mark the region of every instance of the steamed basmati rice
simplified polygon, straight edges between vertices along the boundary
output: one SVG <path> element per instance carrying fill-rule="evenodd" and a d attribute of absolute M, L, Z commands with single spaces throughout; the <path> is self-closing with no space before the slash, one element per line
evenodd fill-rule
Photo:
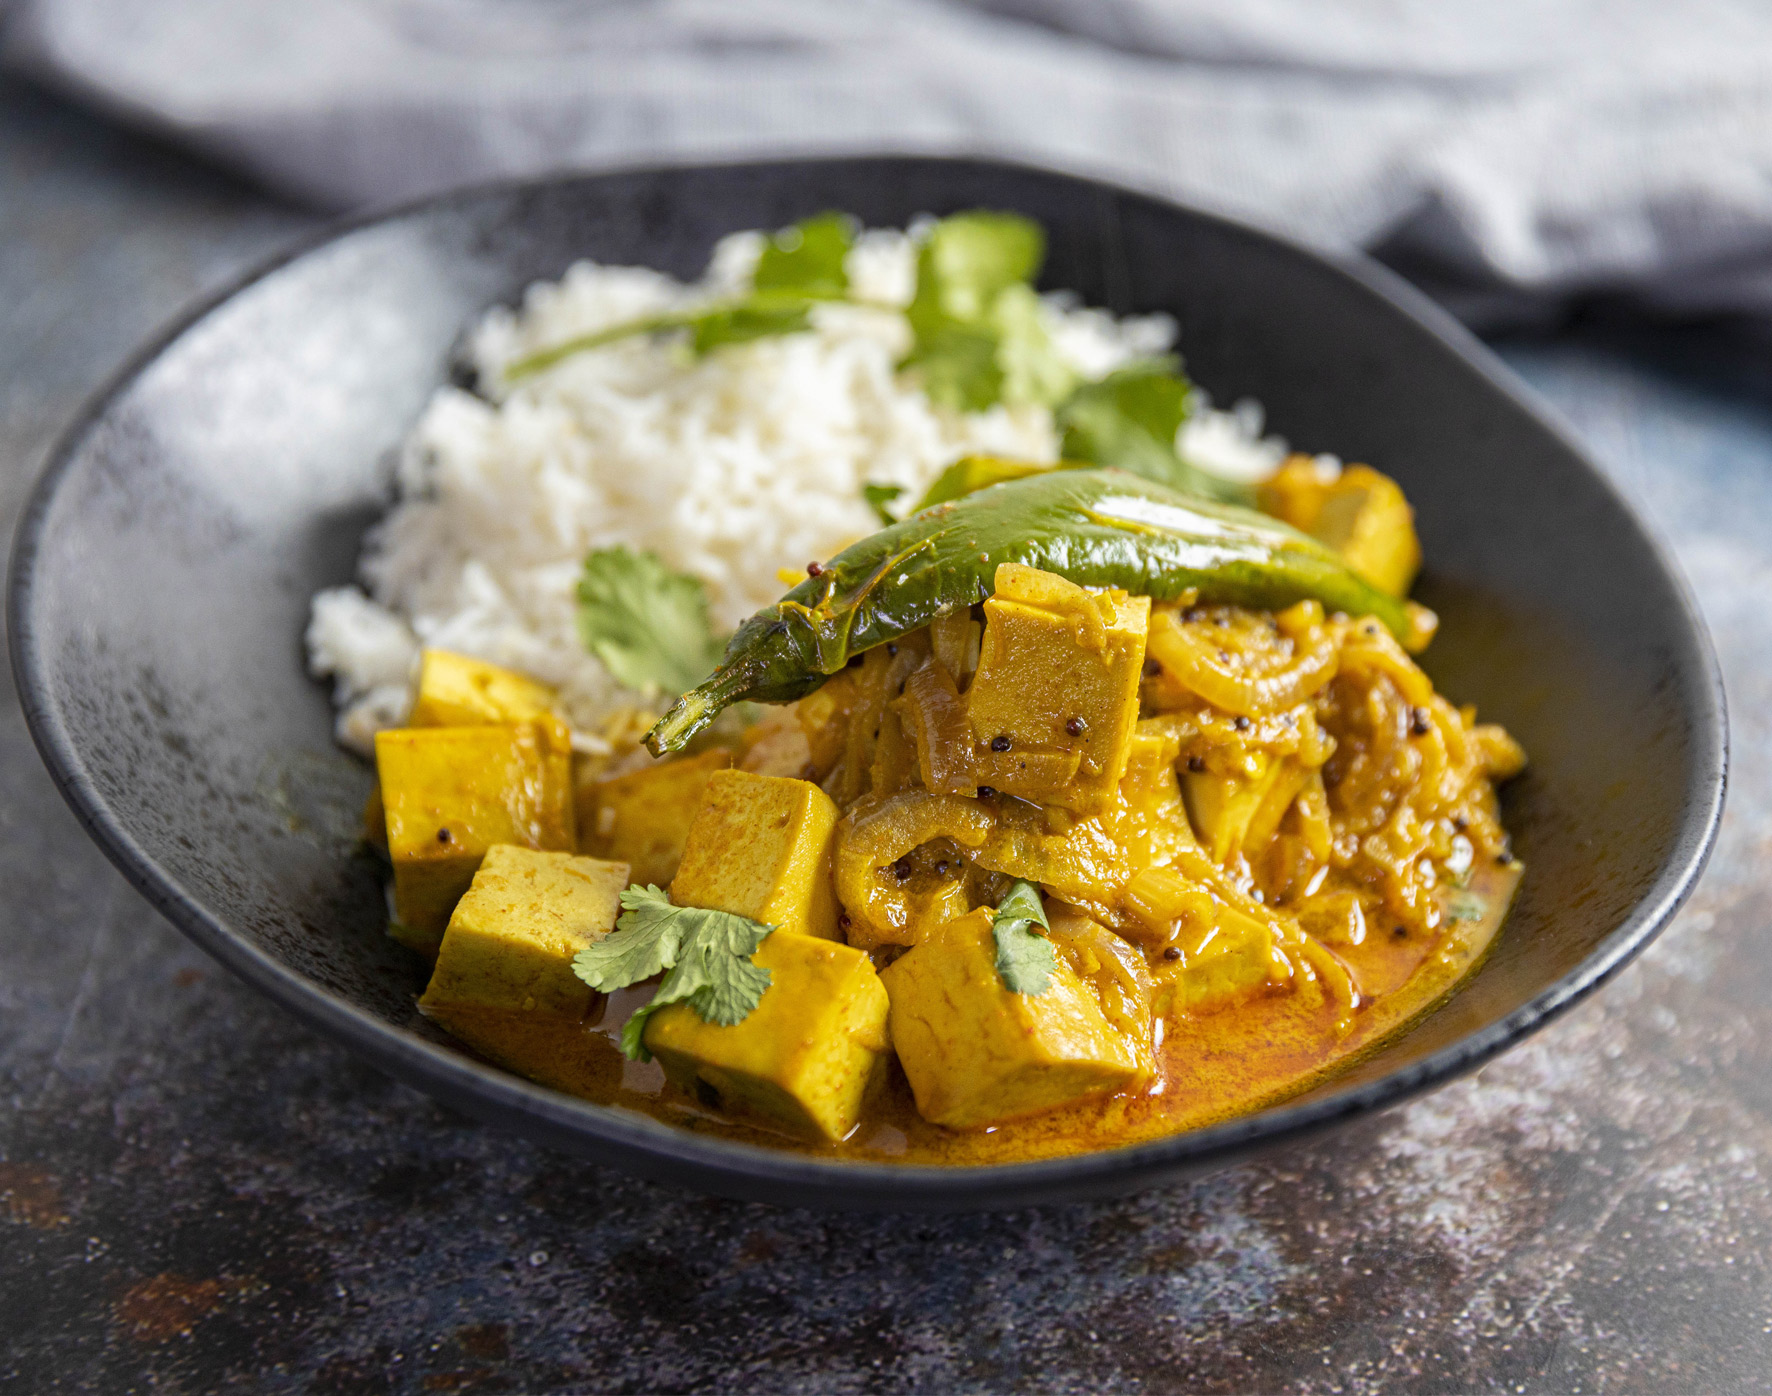
<path fill-rule="evenodd" d="M 812 331 L 724 347 L 697 361 L 668 338 L 638 336 L 569 358 L 505 392 L 500 369 L 523 354 L 623 321 L 702 302 L 747 286 L 762 236 L 744 232 L 722 240 L 701 283 L 686 285 L 648 269 L 575 264 L 558 283 L 530 287 L 520 311 L 493 310 L 472 334 L 469 353 L 487 397 L 441 387 L 404 443 L 397 470 L 398 503 L 368 538 L 357 586 L 317 594 L 306 639 L 313 673 L 334 678 L 340 742 L 367 752 L 377 731 L 405 720 L 419 648 L 445 648 L 511 667 L 560 687 L 563 711 L 582 746 L 601 750 L 600 729 L 622 710 L 658 708 L 662 696 L 622 688 L 578 640 L 575 588 L 587 550 L 619 544 L 654 552 L 669 566 L 705 582 L 715 623 L 729 629 L 782 593 L 777 572 L 829 557 L 878 526 L 861 493 L 866 483 L 897 484 L 913 500 L 957 457 L 974 451 L 1048 462 L 1059 446 L 1050 410 L 1032 406 L 965 414 L 938 407 L 894 368 L 910 346 L 909 328 L 899 311 L 836 303 L 817 308 Z M 1042 310 L 1057 349 L 1084 377 L 1097 378 L 1129 360 L 1167 351 L 1176 332 L 1167 316 L 1119 318 L 1051 294 Z M 1229 412 L 1198 410 L 1183 428 L 1177 448 L 1199 467 L 1240 479 L 1258 479 L 1279 464 L 1284 443 L 1261 437 L 1261 410 L 1248 402 Z M 917 229 L 863 233 L 846 267 L 857 298 L 902 307 L 913 294 Z"/>

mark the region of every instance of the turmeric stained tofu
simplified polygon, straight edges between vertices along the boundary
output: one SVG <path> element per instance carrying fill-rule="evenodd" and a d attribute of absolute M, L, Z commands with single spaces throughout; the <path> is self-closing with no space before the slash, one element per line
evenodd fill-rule
<path fill-rule="evenodd" d="M 620 915 L 619 896 L 628 883 L 628 867 L 623 863 L 502 844 L 491 847 L 450 918 L 433 975 L 419 1007 L 447 1027 L 450 1014 L 469 1009 L 519 1010 L 581 1019 L 591 1004 L 592 989 L 572 972 L 575 954 L 608 933 Z"/>
<path fill-rule="evenodd" d="M 393 866 L 398 939 L 433 958 L 457 901 L 466 891 L 487 849 L 497 843 L 568 852 L 575 851 L 569 743 L 564 726 L 552 719 L 511 724 L 387 730 L 376 736 L 377 772 L 386 813 L 389 856 Z"/>
<path fill-rule="evenodd" d="M 1032 801 L 1090 814 L 1110 805 L 1127 762 L 1131 735 L 1137 719 L 1150 601 L 1115 589 L 1086 589 L 1056 575 L 1006 563 L 995 572 L 995 592 L 984 604 L 986 619 L 977 670 L 965 700 L 974 743 L 973 766 L 978 783 Z"/>
<path fill-rule="evenodd" d="M 578 819 L 581 850 L 594 856 L 628 862 L 633 880 L 642 885 L 668 886 L 677 873 L 691 822 L 700 806 L 710 775 L 731 765 L 732 755 L 724 750 L 712 750 L 697 756 L 662 763 L 588 786 Z"/>
<path fill-rule="evenodd" d="M 586 1075 L 611 1066 L 607 1040 L 591 1034 L 584 1021 L 593 999 L 592 990 L 572 972 L 573 956 L 611 931 L 620 912 L 619 897 L 628 880 L 628 868 L 622 863 L 501 844 L 490 848 L 449 921 L 430 983 L 418 1006 L 423 1013 L 489 1058 L 546 1084 L 583 1094 L 588 1087 Z"/>
<path fill-rule="evenodd" d="M 754 1010 L 741 1022 L 731 1027 L 707 1023 L 688 1005 L 678 1002 L 657 1011 L 647 1024 L 644 1041 L 674 1084 L 715 1107 L 799 1136 L 836 1142 L 846 1137 L 858 1121 L 865 1098 L 889 1051 L 887 993 L 866 954 L 841 943 L 778 930 L 761 942 L 753 962 L 770 971 L 771 981 Z"/>
<path fill-rule="evenodd" d="M 1141 1075 L 1139 1047 L 1108 1022 L 1099 1003 L 1060 956 L 1045 992 L 1034 996 L 1006 989 L 996 969 L 992 911 L 981 908 L 951 922 L 890 965 L 881 975 L 891 1003 L 890 1035 L 922 1116 L 935 1123 L 960 1128 L 978 1128 L 1041 1112 L 1119 1089 Z"/>
<path fill-rule="evenodd" d="M 425 649 L 421 656 L 418 688 L 408 725 L 412 727 L 440 727 L 512 723 L 551 716 L 557 699 L 556 689 L 512 670 L 445 650 Z"/>
<path fill-rule="evenodd" d="M 673 902 L 736 913 L 788 932 L 834 940 L 840 938 L 832 869 L 833 841 L 839 813 L 828 795 L 809 781 L 725 769 L 711 774 L 686 840 L 681 862 L 669 889 Z"/>
<path fill-rule="evenodd" d="M 1406 595 L 1421 564 L 1421 552 L 1413 524 L 1413 512 L 1399 486 L 1388 477 L 1366 465 L 1324 469 L 1311 457 L 1293 456 L 1259 490 L 1260 507 L 1336 549 L 1356 572 L 1381 589 L 1395 596 Z"/>

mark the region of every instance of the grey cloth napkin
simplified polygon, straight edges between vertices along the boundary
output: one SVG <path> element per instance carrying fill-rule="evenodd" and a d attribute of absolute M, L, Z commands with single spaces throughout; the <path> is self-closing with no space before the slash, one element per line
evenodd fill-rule
<path fill-rule="evenodd" d="M 1577 293 L 1616 293 L 1670 312 L 1772 311 L 1772 7 L 1746 0 L 1498 0 L 1479 5 L 1433 0 L 513 0 L 14 0 L 0 35 L 9 64 L 221 159 L 298 198 L 337 208 L 378 204 L 491 177 L 650 159 L 886 150 L 997 154 L 1120 178 L 1272 225 L 1322 246 L 1371 250 L 1402 266 L 1477 324 L 1538 315 Z"/>

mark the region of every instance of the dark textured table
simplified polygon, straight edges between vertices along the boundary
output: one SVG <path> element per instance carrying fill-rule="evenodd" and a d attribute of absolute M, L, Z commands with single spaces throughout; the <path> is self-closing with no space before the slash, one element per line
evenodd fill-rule
<path fill-rule="evenodd" d="M 1713 627 L 1731 694 L 1736 769 L 1722 842 L 1697 896 L 1658 944 L 1599 997 L 1471 1079 L 1323 1142 L 1189 1186 L 1106 1204 L 954 1219 L 856 1218 L 776 1211 L 668 1191 L 491 1133 L 381 1078 L 226 976 L 148 909 L 81 833 L 38 762 L 7 684 L 0 731 L 0 1390 L 308 1392 L 784 1390 L 1748 1391 L 1772 1386 L 1772 948 L 1765 946 L 1772 651 L 1772 351 L 1721 332 L 1590 331 L 1502 350 L 1561 409 L 1672 544 Z M 137 137 L 117 133 L 17 84 L 0 83 L 0 510 L 10 525 L 53 434 L 141 339 L 190 300 L 315 222 Z"/>

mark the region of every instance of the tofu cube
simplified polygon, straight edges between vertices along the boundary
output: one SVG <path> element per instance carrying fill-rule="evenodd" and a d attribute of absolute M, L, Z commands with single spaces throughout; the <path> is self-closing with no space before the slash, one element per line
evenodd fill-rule
<path fill-rule="evenodd" d="M 760 944 L 753 961 L 771 972 L 771 981 L 756 1008 L 738 1025 L 708 1024 L 687 1004 L 671 1004 L 651 1017 L 643 1040 L 675 1085 L 721 1110 L 800 1137 L 838 1142 L 856 1127 L 869 1086 L 882 1070 L 889 1049 L 887 993 L 866 954 L 843 944 L 778 930 Z"/>
<path fill-rule="evenodd" d="M 1034 996 L 1007 990 L 996 972 L 991 909 L 981 908 L 952 921 L 890 965 L 881 975 L 890 999 L 890 1035 L 921 1114 L 934 1123 L 957 1128 L 980 1128 L 1047 1111 L 1119 1089 L 1136 1079 L 1142 1071 L 1137 1045 L 1107 1021 L 1099 1004 L 1063 957 L 1059 958 L 1046 992 Z"/>
<path fill-rule="evenodd" d="M 665 762 L 587 786 L 582 793 L 578 821 L 581 851 L 596 857 L 629 863 L 634 883 L 668 887 L 678 871 L 688 830 L 699 808 L 710 776 L 731 766 L 731 753 L 716 749 L 691 757 Z"/>
<path fill-rule="evenodd" d="M 801 780 L 728 769 L 711 774 L 686 840 L 681 862 L 669 890 L 674 902 L 736 913 L 795 934 L 840 940 L 832 864 L 834 834 L 839 815 L 835 805 L 817 785 Z"/>
<path fill-rule="evenodd" d="M 1038 570 L 1005 563 L 996 570 L 994 595 L 984 603 L 986 618 L 977 670 L 965 701 L 975 747 L 973 765 L 979 783 L 1028 800 L 1090 814 L 1110 806 L 1125 768 L 1138 707 L 1150 602 L 1115 589 L 1091 590 Z"/>
<path fill-rule="evenodd" d="M 572 972 L 573 956 L 611 931 L 620 913 L 619 897 L 629 880 L 626 864 L 502 844 L 490 847 L 449 921 L 429 985 L 419 1008 L 448 1028 L 451 1014 L 467 1009 L 514 1010 L 581 1019 L 590 1007 L 593 991 Z"/>
<path fill-rule="evenodd" d="M 425 649 L 421 657 L 418 690 L 408 722 L 409 727 L 459 726 L 510 723 L 548 717 L 553 713 L 557 698 L 556 689 L 512 670 L 444 650 Z"/>
<path fill-rule="evenodd" d="M 564 725 L 550 719 L 512 724 L 385 730 L 376 736 L 377 771 L 385 809 L 389 856 L 394 870 L 396 915 L 403 942 L 434 959 L 450 916 L 490 847 L 497 843 L 572 853 L 576 848 L 569 741 Z"/>
<path fill-rule="evenodd" d="M 529 1080 L 558 1091 L 606 1104 L 614 1097 L 624 1078 L 624 1058 L 607 1033 L 591 1019 L 581 1020 L 509 1010 L 461 1009 L 454 1013 L 446 1026 L 449 1033 L 481 1056 Z"/>
<path fill-rule="evenodd" d="M 1421 551 L 1413 525 L 1413 513 L 1400 487 L 1392 479 L 1366 465 L 1352 465 L 1337 472 L 1321 469 L 1312 457 L 1294 456 L 1259 490 L 1260 507 L 1339 551 L 1353 569 L 1377 587 L 1395 596 L 1406 595 L 1421 564 Z"/>
<path fill-rule="evenodd" d="M 606 1099 L 621 1076 L 621 1060 L 613 1044 L 586 1019 L 595 995 L 571 969 L 575 953 L 611 931 L 620 912 L 619 896 L 628 878 L 626 866 L 567 854 L 494 844 L 452 915 L 431 981 L 418 1006 L 422 1012 L 486 1058 L 542 1084 L 577 1095 Z"/>

